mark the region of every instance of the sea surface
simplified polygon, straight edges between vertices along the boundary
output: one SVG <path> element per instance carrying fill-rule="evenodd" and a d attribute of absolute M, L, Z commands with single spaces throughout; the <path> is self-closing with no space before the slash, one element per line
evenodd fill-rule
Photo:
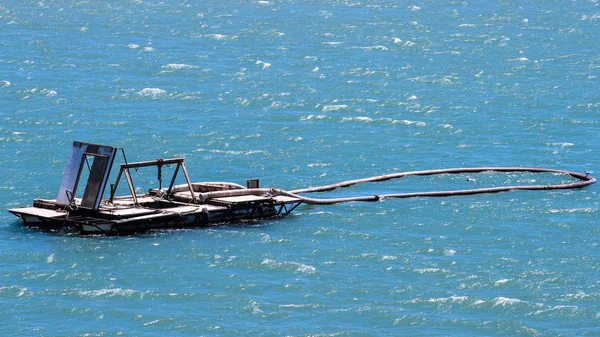
<path fill-rule="evenodd" d="M 301 205 L 289 217 L 193 229 L 160 231 L 124 237 L 72 236 L 26 228 L 6 209 L 30 205 L 35 198 L 55 198 L 73 140 L 123 147 L 129 162 L 184 156 L 193 181 L 229 181 L 244 184 L 246 179 L 260 178 L 261 186 L 295 189 L 396 172 L 457 167 L 494 166 L 543 167 L 600 174 L 600 5 L 597 0 L 465 1 L 316 0 L 312 1 L 145 1 L 3 0 L 0 6 L 0 336 L 600 336 L 600 185 L 577 190 L 515 192 L 447 198 L 424 198 L 317 206 Z M 356 186 L 318 195 L 324 197 L 468 188 L 509 184 L 546 184 L 573 180 L 560 174 L 482 174 L 408 178 Z M 157 185 L 154 169 L 141 169 L 133 175 L 141 191 Z"/>

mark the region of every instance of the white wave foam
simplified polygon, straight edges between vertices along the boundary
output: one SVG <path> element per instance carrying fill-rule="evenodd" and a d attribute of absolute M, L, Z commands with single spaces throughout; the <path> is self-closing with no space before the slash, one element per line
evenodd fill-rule
<path fill-rule="evenodd" d="M 348 106 L 346 105 L 326 105 L 322 108 L 322 112 L 327 112 L 343 110 L 348 109 Z"/>
<path fill-rule="evenodd" d="M 570 299 L 578 299 L 576 300 L 582 299 L 586 299 L 591 297 L 593 295 L 589 294 L 588 294 L 580 290 L 579 290 L 575 293 L 566 294 L 565 296 Z"/>
<path fill-rule="evenodd" d="M 364 116 L 362 117 L 344 117 L 342 118 L 342 122 L 351 121 L 368 122 L 372 122 L 373 120 L 373 119 L 369 117 L 364 117 Z"/>
<path fill-rule="evenodd" d="M 274 265 L 276 262 L 274 260 L 268 259 L 264 259 L 261 263 L 261 265 Z"/>
<path fill-rule="evenodd" d="M 238 36 L 233 36 L 222 34 L 214 33 L 216 34 L 209 34 L 205 35 L 205 37 L 215 40 L 234 40 L 238 38 Z"/>
<path fill-rule="evenodd" d="M 159 88 L 145 88 L 136 93 L 142 96 L 151 97 L 156 97 L 167 94 L 166 93 L 166 91 Z"/>
<path fill-rule="evenodd" d="M 570 147 L 574 146 L 574 143 L 566 142 L 557 142 L 549 144 L 553 146 L 558 146 L 562 148 L 566 147 Z"/>
<path fill-rule="evenodd" d="M 495 286 L 499 286 L 509 282 L 511 280 L 509 279 L 499 279 L 501 280 L 497 280 L 494 284 Z"/>
<path fill-rule="evenodd" d="M 580 20 L 585 21 L 587 20 L 592 21 L 600 19 L 600 14 L 587 15 L 586 13 L 586 15 L 582 15 Z"/>
<path fill-rule="evenodd" d="M 150 321 L 143 324 L 143 326 L 148 326 L 153 325 L 160 322 L 162 320 L 153 320 L 155 321 Z"/>
<path fill-rule="evenodd" d="M 329 118 L 325 115 L 310 115 L 308 116 L 302 117 L 301 116 L 300 121 L 304 121 L 314 119 L 324 119 Z"/>
<path fill-rule="evenodd" d="M 514 298 L 499 297 L 494 299 L 494 306 L 507 306 L 516 304 L 524 302 L 522 300 L 515 298 Z"/>
<path fill-rule="evenodd" d="M 322 306 L 318 304 L 317 304 L 280 304 L 279 307 L 282 308 L 317 308 Z"/>
<path fill-rule="evenodd" d="M 311 163 L 313 164 L 308 164 L 307 167 L 324 167 L 331 166 L 331 163 Z"/>
<path fill-rule="evenodd" d="M 434 268 L 418 268 L 413 271 L 422 274 L 433 274 L 444 273 L 448 273 L 448 271 L 444 269 Z"/>
<path fill-rule="evenodd" d="M 1 81 L 0 82 L 0 87 L 8 87 L 12 84 L 9 81 L 5 80 Z"/>
<path fill-rule="evenodd" d="M 247 152 L 239 151 L 226 150 L 210 149 L 199 148 L 195 150 L 192 151 L 195 152 L 201 152 L 216 153 L 220 154 L 237 155 L 242 155 L 246 153 Z"/>
<path fill-rule="evenodd" d="M 303 264 L 302 264 L 298 267 L 297 271 L 304 273 L 308 273 L 310 274 L 315 272 L 316 270 L 316 268 L 312 266 Z"/>
<path fill-rule="evenodd" d="M 386 51 L 390 50 L 386 47 L 381 45 L 376 45 L 378 46 L 371 46 L 363 47 L 359 47 L 359 49 L 366 50 L 375 50 Z"/>
<path fill-rule="evenodd" d="M 163 66 L 160 68 L 167 69 L 177 69 L 175 70 L 184 69 L 196 69 L 200 67 L 192 65 L 184 64 L 168 64 Z"/>
<path fill-rule="evenodd" d="M 246 307 L 246 309 L 250 309 L 252 310 L 252 314 L 260 314 L 264 312 L 260 309 L 259 304 L 258 302 L 252 301 L 249 307 Z"/>
<path fill-rule="evenodd" d="M 53 90 L 45 89 L 43 89 L 39 92 L 42 94 L 46 95 L 48 97 L 52 97 L 58 94 L 57 93 L 57 92 Z"/>
<path fill-rule="evenodd" d="M 445 249 L 444 251 L 444 255 L 448 256 L 452 256 L 456 254 L 456 250 L 450 249 Z"/>
<path fill-rule="evenodd" d="M 579 307 L 574 305 L 559 305 L 549 308 L 547 308 L 534 312 L 533 315 L 552 314 L 556 314 L 560 316 L 571 318 L 575 315 L 580 311 Z"/>
<path fill-rule="evenodd" d="M 31 97 L 29 95 L 39 94 L 44 95 L 48 97 L 52 97 L 57 95 L 57 93 L 55 90 L 47 89 L 45 88 L 40 90 L 37 88 L 31 88 L 33 89 L 20 91 L 20 93 L 27 95 L 28 96 L 24 96 L 24 99 Z"/>
<path fill-rule="evenodd" d="M 5 296 L 24 297 L 22 296 L 31 297 L 34 293 L 24 287 L 18 286 L 4 286 L 0 287 L 0 296 L 5 297 Z"/>
<path fill-rule="evenodd" d="M 427 300 L 427 302 L 434 303 L 445 303 L 449 302 L 452 303 L 462 303 L 469 299 L 468 298 L 467 296 L 449 296 L 451 297 L 441 298 L 432 298 Z"/>
<path fill-rule="evenodd" d="M 265 62 L 258 60 L 257 60 L 255 64 L 258 65 L 262 65 L 262 69 L 266 69 L 270 67 L 272 65 L 269 63 Z"/>
<path fill-rule="evenodd" d="M 398 124 L 411 125 L 415 125 L 420 127 L 424 127 L 428 125 L 424 122 L 415 121 L 405 120 L 395 120 L 391 122 L 393 123 L 391 124 Z"/>
<path fill-rule="evenodd" d="M 109 289 L 89 290 L 84 290 L 78 291 L 79 296 L 92 297 L 114 297 L 118 296 L 123 297 L 131 297 L 134 295 L 139 295 L 143 297 L 142 293 L 136 290 L 128 289 L 114 288 Z"/>
<path fill-rule="evenodd" d="M 593 213 L 596 211 L 592 208 L 573 208 L 571 209 L 551 209 L 547 212 L 552 213 Z"/>
<path fill-rule="evenodd" d="M 126 46 L 131 49 L 136 49 L 140 48 L 140 45 L 131 43 Z"/>
<path fill-rule="evenodd" d="M 448 76 L 444 76 L 441 78 L 437 79 L 432 82 L 435 83 L 439 83 L 445 85 L 450 85 L 454 83 L 451 78 L 453 78 Z"/>
<path fill-rule="evenodd" d="M 277 269 L 283 268 L 286 269 L 296 269 L 293 271 L 307 274 L 311 274 L 315 272 L 316 268 L 312 266 L 296 262 L 278 262 L 274 260 L 270 259 L 264 259 L 261 264 L 270 267 Z"/>

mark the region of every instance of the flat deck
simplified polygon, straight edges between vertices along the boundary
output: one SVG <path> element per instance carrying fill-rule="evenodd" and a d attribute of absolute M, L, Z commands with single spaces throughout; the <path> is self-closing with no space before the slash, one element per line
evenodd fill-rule
<path fill-rule="evenodd" d="M 100 209 L 98 212 L 99 214 L 111 217 L 119 217 L 117 218 L 126 217 L 130 217 L 144 215 L 157 213 L 157 209 L 141 208 L 137 208 L 131 207 L 133 208 L 122 208 L 104 209 Z"/>
<path fill-rule="evenodd" d="M 301 199 L 283 196 L 248 195 L 214 198 L 202 204 L 188 202 L 164 200 L 151 195 L 139 195 L 137 199 L 137 205 L 132 197 L 115 197 L 112 203 L 103 200 L 96 211 L 80 207 L 68 212 L 56 208 L 56 200 L 36 199 L 33 207 L 24 207 L 8 210 L 20 217 L 26 223 L 50 229 L 58 229 L 67 227 L 79 229 L 80 233 L 94 233 L 115 234 L 128 233 L 152 229 L 202 226 L 208 224 L 266 217 L 288 214 L 297 206 L 302 203 Z M 184 195 L 183 199 L 191 199 L 190 192 L 180 192 L 180 196 Z M 80 206 L 80 201 L 76 199 L 76 204 Z"/>
<path fill-rule="evenodd" d="M 14 214 L 24 214 L 32 216 L 45 218 L 54 219 L 64 218 L 68 214 L 63 211 L 58 211 L 47 209 L 35 207 L 23 207 L 8 210 Z"/>

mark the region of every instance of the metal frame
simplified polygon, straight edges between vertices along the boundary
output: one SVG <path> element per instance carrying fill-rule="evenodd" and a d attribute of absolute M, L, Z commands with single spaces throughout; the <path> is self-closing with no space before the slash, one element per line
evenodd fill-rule
<path fill-rule="evenodd" d="M 132 177 L 130 171 L 131 168 L 135 169 L 143 167 L 154 166 L 160 167 L 163 165 L 177 164 L 167 191 L 167 195 L 170 195 L 180 168 L 182 169 L 190 192 L 192 197 L 192 202 L 196 202 L 196 197 L 187 171 L 185 167 L 183 158 L 175 158 L 171 159 L 157 159 L 152 161 L 148 161 L 131 163 L 121 164 L 119 173 L 117 177 L 114 185 L 111 189 L 111 193 L 109 201 L 113 199 L 122 175 L 123 173 L 126 179 L 135 205 L 139 206 Z"/>
<path fill-rule="evenodd" d="M 292 206 L 288 209 L 288 204 L 286 203 L 281 204 L 279 209 L 277 213 L 277 215 L 281 215 L 283 210 L 284 211 L 283 214 L 286 215 L 290 213 L 303 202 L 299 201 L 297 202 L 291 203 Z"/>
<path fill-rule="evenodd" d="M 87 156 L 93 156 L 96 158 L 102 158 L 102 163 L 95 160 L 90 169 L 91 174 L 85 184 L 84 196 L 82 198 L 82 206 L 91 209 L 98 209 L 110 174 L 116 152 L 116 148 L 109 146 L 74 141 L 72 145 L 71 152 L 65 168 L 62 181 L 58 193 L 56 201 L 56 205 L 65 206 L 71 205 L 74 201 L 78 186 L 79 187 L 83 169 L 87 161 Z"/>

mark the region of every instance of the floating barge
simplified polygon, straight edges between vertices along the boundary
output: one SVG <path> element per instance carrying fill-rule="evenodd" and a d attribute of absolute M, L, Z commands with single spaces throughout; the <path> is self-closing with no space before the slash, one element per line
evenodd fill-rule
<path fill-rule="evenodd" d="M 247 180 L 246 186 L 223 182 L 191 182 L 182 158 L 160 159 L 142 162 L 128 163 L 122 148 L 78 142 L 74 142 L 56 200 L 35 199 L 32 207 L 17 208 L 8 210 L 22 219 L 26 225 L 53 230 L 73 230 L 85 234 L 124 234 L 155 229 L 194 227 L 222 223 L 287 215 L 302 203 L 308 204 L 327 205 L 346 202 L 375 202 L 391 198 L 444 197 L 506 192 L 521 190 L 558 190 L 580 188 L 596 183 L 596 179 L 587 172 L 582 173 L 546 168 L 524 167 L 483 167 L 455 168 L 400 172 L 289 191 L 273 188 L 259 188 L 259 179 Z M 460 174 L 475 174 L 484 172 L 514 173 L 519 172 L 552 174 L 577 179 L 571 182 L 537 185 L 518 185 L 465 188 L 454 190 L 366 195 L 324 199 L 307 198 L 300 194 L 329 191 L 362 183 L 376 182 L 412 176 Z M 157 171 L 158 188 L 154 188 L 143 194 L 138 194 L 132 179 L 132 171 L 144 167 L 155 167 Z M 115 183 L 110 185 L 110 197 L 102 200 L 117 151 L 122 150 L 125 163 L 121 165 Z M 123 175 L 128 183 L 129 195 L 117 197 L 115 193 Z M 162 173 L 165 166 L 173 168 L 169 188 L 162 188 Z M 179 171 L 183 172 L 186 184 L 174 185 Z M 80 182 L 85 182 L 83 196 L 77 197 L 77 192 Z M 467 177 L 466 182 L 473 180 Z"/>
<path fill-rule="evenodd" d="M 141 162 L 127 163 L 124 151 L 115 147 L 75 141 L 73 145 L 56 200 L 36 199 L 31 207 L 8 209 L 12 213 L 22 219 L 25 225 L 37 227 L 46 230 L 74 231 L 83 234 L 106 234 L 113 235 L 133 233 L 156 229 L 195 227 L 214 224 L 287 215 L 302 203 L 301 199 L 276 193 L 271 189 L 259 188 L 259 179 L 247 180 L 247 186 L 224 182 L 191 182 L 182 158 L 162 159 Z M 136 171 L 143 167 L 157 167 L 159 187 L 138 195 L 132 177 L 132 169 Z M 108 199 L 103 199 L 112 167 L 118 150 L 122 151 L 125 163 L 120 165 L 120 169 L 114 184 L 110 184 L 110 195 Z M 163 167 L 174 167 L 169 186 L 165 188 L 161 187 Z M 114 196 L 123 175 L 131 194 L 123 196 Z M 186 184 L 174 185 L 179 172 L 183 172 Z M 77 194 L 78 188 L 83 189 L 81 197 Z"/>

